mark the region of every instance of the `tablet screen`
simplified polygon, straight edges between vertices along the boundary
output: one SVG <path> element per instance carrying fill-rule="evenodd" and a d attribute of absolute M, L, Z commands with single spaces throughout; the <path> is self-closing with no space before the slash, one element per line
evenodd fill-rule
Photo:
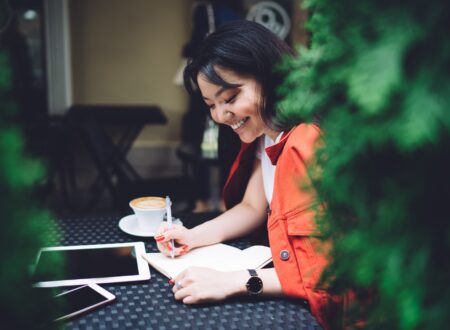
<path fill-rule="evenodd" d="M 65 281 L 64 283 L 56 283 L 56 285 L 75 285 L 94 282 L 92 279 L 97 279 L 95 283 L 107 283 L 128 281 L 132 280 L 147 279 L 138 277 L 142 277 L 142 268 L 148 268 L 148 265 L 142 266 L 141 254 L 136 249 L 136 245 L 123 245 L 111 244 L 111 245 L 60 247 L 42 249 L 39 255 L 33 278 L 33 282 L 43 283 Z M 55 260 L 63 260 L 64 268 L 55 272 L 52 266 Z"/>
<path fill-rule="evenodd" d="M 106 304 L 112 302 L 115 298 L 115 296 L 103 288 L 95 284 L 89 284 L 67 291 L 55 296 L 53 299 L 55 299 L 61 307 L 62 312 L 56 320 L 64 320 L 81 314 Z"/>
<path fill-rule="evenodd" d="M 137 263 L 134 253 L 134 247 L 122 247 L 118 248 L 104 248 L 80 250 L 46 250 L 42 251 L 35 273 L 35 281 L 39 282 L 44 281 L 69 280 L 71 279 L 92 278 L 114 276 L 126 276 L 138 274 Z M 44 270 L 52 269 L 52 263 L 55 258 L 61 259 L 65 261 L 64 272 L 45 272 Z"/>

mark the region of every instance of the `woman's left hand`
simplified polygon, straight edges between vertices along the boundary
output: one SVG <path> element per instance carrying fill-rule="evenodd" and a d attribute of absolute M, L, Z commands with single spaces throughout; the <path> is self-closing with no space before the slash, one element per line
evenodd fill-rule
<path fill-rule="evenodd" d="M 245 284 L 248 277 L 245 271 L 239 272 L 221 272 L 207 268 L 197 267 L 191 267 L 181 273 L 170 282 L 175 285 L 172 290 L 176 300 L 181 300 L 186 304 L 194 304 L 217 301 L 223 300 L 233 295 L 245 292 Z"/>

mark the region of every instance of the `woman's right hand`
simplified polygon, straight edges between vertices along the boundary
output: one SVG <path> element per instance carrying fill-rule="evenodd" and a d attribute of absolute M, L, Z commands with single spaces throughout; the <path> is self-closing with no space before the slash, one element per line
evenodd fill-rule
<path fill-rule="evenodd" d="M 162 223 L 158 229 L 154 238 L 157 243 L 157 246 L 160 252 L 167 256 L 171 256 L 171 248 L 174 248 L 174 256 L 180 256 L 184 254 L 193 248 L 192 243 L 192 236 L 190 230 L 181 225 L 173 224 L 169 229 L 167 223 Z M 173 239 L 175 243 L 175 247 L 170 246 Z"/>

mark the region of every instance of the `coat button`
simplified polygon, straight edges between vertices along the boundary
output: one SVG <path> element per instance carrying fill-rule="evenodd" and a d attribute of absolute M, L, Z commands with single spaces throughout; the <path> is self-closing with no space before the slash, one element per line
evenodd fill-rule
<path fill-rule="evenodd" d="M 307 300 L 303 300 L 302 302 L 304 306 L 307 310 L 310 310 L 310 305 L 308 301 Z"/>
<path fill-rule="evenodd" d="M 283 251 L 280 251 L 280 256 L 281 260 L 286 261 L 288 260 L 290 256 L 289 251 L 285 250 L 281 250 Z"/>

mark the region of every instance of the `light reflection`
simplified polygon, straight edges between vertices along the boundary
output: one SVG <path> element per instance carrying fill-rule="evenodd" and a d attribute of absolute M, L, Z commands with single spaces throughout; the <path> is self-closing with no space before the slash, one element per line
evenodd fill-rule
<path fill-rule="evenodd" d="M 26 11 L 25 11 L 23 15 L 24 19 L 29 20 L 33 20 L 37 18 L 37 12 L 34 10 L 28 10 Z"/>

